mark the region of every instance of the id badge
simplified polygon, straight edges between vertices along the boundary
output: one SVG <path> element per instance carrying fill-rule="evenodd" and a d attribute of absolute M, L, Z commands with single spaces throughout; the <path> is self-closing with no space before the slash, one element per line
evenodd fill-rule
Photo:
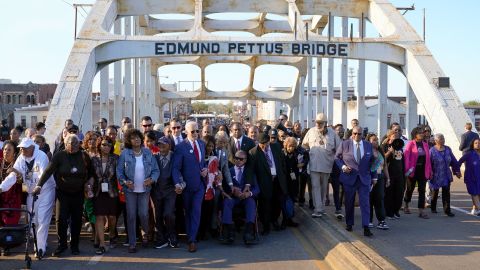
<path fill-rule="evenodd" d="M 101 183 L 101 191 L 104 192 L 108 192 L 108 183 Z"/>
<path fill-rule="evenodd" d="M 291 171 L 290 176 L 292 180 L 296 180 L 296 176 L 294 172 L 292 172 Z"/>
<path fill-rule="evenodd" d="M 271 172 L 272 177 L 273 176 L 276 176 L 277 175 L 276 170 L 276 168 L 270 168 Z"/>

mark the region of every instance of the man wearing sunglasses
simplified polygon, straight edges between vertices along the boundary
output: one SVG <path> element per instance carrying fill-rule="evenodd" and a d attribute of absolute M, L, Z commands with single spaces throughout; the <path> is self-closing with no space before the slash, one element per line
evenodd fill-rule
<path fill-rule="evenodd" d="M 245 244 L 253 244 L 255 240 L 255 235 L 254 226 L 256 215 L 256 204 L 255 199 L 259 192 L 257 185 L 252 180 L 252 184 L 246 184 L 246 169 L 245 165 L 247 161 L 247 152 L 240 150 L 235 153 L 234 159 L 235 165 L 229 170 L 232 178 L 233 186 L 225 191 L 231 195 L 225 198 L 222 216 L 222 222 L 224 226 L 224 234 L 222 238 L 223 241 L 230 244 L 234 242 L 235 234 L 232 213 L 235 206 L 240 205 L 245 209 L 246 219 L 247 222 L 245 227 L 244 238 Z"/>
<path fill-rule="evenodd" d="M 364 230 L 364 235 L 368 237 L 374 236 L 369 229 L 370 207 L 369 195 L 372 186 L 377 182 L 377 173 L 370 170 L 374 158 L 371 144 L 362 138 L 363 130 L 360 126 L 355 126 L 352 130 L 352 137 L 342 142 L 337 150 L 335 163 L 341 168 L 340 181 L 343 185 L 345 193 L 346 231 L 353 231 L 354 222 L 355 195 L 358 190 L 362 219 L 362 223 Z"/>
<path fill-rule="evenodd" d="M 174 147 L 183 141 L 186 137 L 187 136 L 183 133 L 182 132 L 182 126 L 179 120 L 175 118 L 173 118 L 170 122 L 170 127 L 172 131 L 172 132 L 171 136 L 169 136 L 173 143 L 172 151 L 173 149 L 174 151 Z"/>
<path fill-rule="evenodd" d="M 143 116 L 141 120 L 141 129 L 143 134 L 145 134 L 149 131 L 151 131 L 155 132 L 156 138 L 160 138 L 164 136 L 163 132 L 158 131 L 153 129 L 154 125 L 153 126 L 152 118 L 149 116 Z"/>
<path fill-rule="evenodd" d="M 206 187 L 203 180 L 207 176 L 207 172 L 205 158 L 205 143 L 199 139 L 199 131 L 197 122 L 189 121 L 185 127 L 187 138 L 175 147 L 173 158 L 172 176 L 175 184 L 175 191 L 179 194 L 183 194 L 183 200 L 185 212 L 186 229 L 188 240 L 188 251 L 193 252 L 197 251 L 196 240 L 200 222 L 201 209 Z M 184 188 L 182 184 L 183 180 L 187 184 Z"/>

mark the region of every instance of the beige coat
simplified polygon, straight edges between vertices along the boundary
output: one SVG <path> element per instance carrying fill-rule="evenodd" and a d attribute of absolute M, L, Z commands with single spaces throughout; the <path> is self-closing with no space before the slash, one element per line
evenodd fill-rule
<path fill-rule="evenodd" d="M 309 154 L 310 155 L 309 170 L 314 172 L 331 173 L 334 161 L 336 150 L 340 145 L 342 141 L 332 128 L 327 128 L 327 132 L 324 136 L 322 133 L 317 127 L 313 127 L 308 131 L 303 140 L 302 145 L 305 149 L 310 149 Z"/>

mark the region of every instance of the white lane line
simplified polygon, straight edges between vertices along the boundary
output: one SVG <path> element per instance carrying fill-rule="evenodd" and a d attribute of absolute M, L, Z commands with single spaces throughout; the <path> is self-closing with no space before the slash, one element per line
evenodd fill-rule
<path fill-rule="evenodd" d="M 87 264 L 88 265 L 95 265 L 99 262 L 100 262 L 104 255 L 99 255 L 95 256 L 91 257 L 91 258 Z"/>
<path fill-rule="evenodd" d="M 450 208 L 455 210 L 466 214 L 471 216 L 479 218 L 479 216 L 472 215 L 471 212 L 461 208 L 453 206 L 450 207 Z"/>

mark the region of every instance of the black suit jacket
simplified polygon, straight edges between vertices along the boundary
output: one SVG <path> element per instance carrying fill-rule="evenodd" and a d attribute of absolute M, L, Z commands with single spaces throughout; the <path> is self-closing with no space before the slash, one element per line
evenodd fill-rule
<path fill-rule="evenodd" d="M 464 154 L 469 150 L 470 144 L 474 139 L 478 139 L 479 137 L 480 136 L 476 133 L 472 131 L 468 131 L 461 135 L 461 141 L 459 147 L 459 151 L 460 149 L 463 153 Z"/>
<path fill-rule="evenodd" d="M 249 169 L 246 173 L 250 173 L 254 174 L 254 177 L 247 177 L 247 181 L 255 178 L 260 188 L 260 196 L 268 199 L 272 198 L 273 190 L 273 184 L 271 172 L 266 158 L 264 153 L 258 145 L 249 151 L 249 155 L 247 165 Z M 277 178 L 279 182 L 281 188 L 284 195 L 288 194 L 287 180 L 286 175 L 286 168 L 284 156 L 279 146 L 273 143 L 270 147 L 273 155 L 276 168 Z"/>
<path fill-rule="evenodd" d="M 234 157 L 236 151 L 237 151 L 234 138 L 230 136 L 230 141 L 228 145 L 229 157 L 229 167 L 235 166 L 234 165 L 234 161 L 233 157 Z M 240 148 L 242 150 L 248 153 L 250 150 L 256 146 L 254 141 L 248 137 L 244 135 L 243 134 L 242 142 Z"/>

